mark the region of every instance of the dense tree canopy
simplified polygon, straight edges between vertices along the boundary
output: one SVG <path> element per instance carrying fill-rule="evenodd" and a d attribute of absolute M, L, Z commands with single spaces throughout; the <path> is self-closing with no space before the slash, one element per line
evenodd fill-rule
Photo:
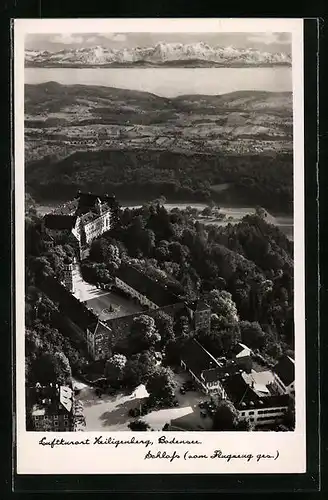
<path fill-rule="evenodd" d="M 131 351 L 137 353 L 148 349 L 153 347 L 161 341 L 161 338 L 156 328 L 155 320 L 151 317 L 146 315 L 141 315 L 136 317 L 133 321 L 129 338 L 129 343 Z"/>
<path fill-rule="evenodd" d="M 111 230 L 92 242 L 89 259 L 83 261 L 81 268 L 84 278 L 88 281 L 110 286 L 121 263 L 126 261 L 150 278 L 159 282 L 180 301 L 190 302 L 198 298 L 204 299 L 211 308 L 211 329 L 197 333 L 197 337 L 214 356 L 226 355 L 237 342 L 241 341 L 260 353 L 271 364 L 283 351 L 293 353 L 294 341 L 293 300 L 293 245 L 279 229 L 268 222 L 261 211 L 254 215 L 245 217 L 239 224 L 207 225 L 194 221 L 192 208 L 168 212 L 163 206 L 163 200 L 157 200 L 138 209 L 126 209 L 117 213 L 117 223 Z M 26 204 L 26 323 L 27 383 L 32 384 L 39 378 L 43 381 L 54 379 L 69 380 L 72 373 L 82 372 L 88 361 L 88 354 L 77 340 L 66 336 L 59 319 L 57 304 L 50 302 L 39 286 L 46 275 L 62 279 L 64 261 L 76 257 L 76 247 L 69 234 L 51 238 L 43 231 L 32 200 L 28 198 Z M 144 382 L 152 397 L 172 401 L 174 391 L 172 374 L 156 367 L 155 351 L 161 351 L 166 365 L 178 363 L 185 342 L 193 335 L 191 318 L 184 311 L 173 319 L 161 311 L 153 318 L 145 312 L 133 320 L 127 340 L 127 349 L 112 352 L 125 352 L 125 361 L 117 353 L 107 364 L 108 377 L 115 377 L 133 387 Z"/>
<path fill-rule="evenodd" d="M 151 398 L 156 401 L 160 401 L 169 405 L 174 399 L 176 387 L 176 383 L 173 372 L 170 368 L 166 367 L 158 367 L 150 376 L 147 381 L 146 388 Z"/>

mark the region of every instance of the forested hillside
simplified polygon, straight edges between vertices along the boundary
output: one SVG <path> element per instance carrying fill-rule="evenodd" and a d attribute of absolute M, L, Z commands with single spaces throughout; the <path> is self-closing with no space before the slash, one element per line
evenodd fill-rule
<path fill-rule="evenodd" d="M 79 189 L 113 191 L 120 199 L 142 201 L 163 195 L 169 200 L 198 201 L 213 199 L 218 202 L 255 203 L 280 212 L 291 212 L 293 191 L 292 124 L 292 93 L 238 92 L 216 96 L 196 95 L 165 98 L 149 93 L 103 87 L 79 85 L 63 85 L 53 82 L 26 86 L 25 115 L 26 186 L 35 198 L 44 201 L 55 197 L 70 198 Z M 217 184 L 230 184 L 229 188 L 218 195 Z"/>

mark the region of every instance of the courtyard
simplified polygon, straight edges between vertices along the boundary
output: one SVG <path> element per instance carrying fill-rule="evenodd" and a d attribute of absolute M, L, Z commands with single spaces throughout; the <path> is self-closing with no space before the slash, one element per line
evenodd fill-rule
<path fill-rule="evenodd" d="M 93 310 L 100 320 L 105 321 L 109 319 L 135 314 L 142 312 L 142 309 L 140 305 L 125 297 L 113 292 L 107 292 L 98 288 L 94 285 L 83 280 L 78 265 L 76 265 L 73 271 L 73 293 L 76 298 L 83 302 L 85 302 L 88 308 Z"/>
<path fill-rule="evenodd" d="M 138 304 L 127 299 L 113 292 L 109 292 L 107 293 L 103 293 L 91 299 L 86 301 L 87 307 L 92 310 L 98 316 L 100 320 L 105 321 L 109 319 L 135 314 L 142 312 L 142 308 Z"/>
<path fill-rule="evenodd" d="M 129 431 L 128 425 L 133 419 L 129 414 L 129 410 L 136 408 L 142 404 L 149 395 L 144 385 L 140 385 L 135 390 L 128 394 L 121 393 L 114 396 L 104 394 L 100 397 L 97 396 L 93 387 L 82 383 L 75 382 L 75 386 L 79 388 L 80 392 L 77 399 L 83 403 L 86 424 L 85 431 Z M 183 382 L 189 380 L 187 374 L 183 373 L 181 374 L 176 374 L 176 379 L 179 385 L 176 394 L 179 403 L 178 407 L 156 410 L 144 416 L 140 417 L 143 421 L 147 422 L 154 431 L 162 431 L 164 424 L 170 424 L 174 427 L 183 430 L 207 430 L 211 429 L 212 421 L 210 417 L 202 418 L 200 412 L 198 405 L 201 401 L 208 399 L 203 393 L 196 391 L 190 391 L 180 395 L 179 388 Z"/>

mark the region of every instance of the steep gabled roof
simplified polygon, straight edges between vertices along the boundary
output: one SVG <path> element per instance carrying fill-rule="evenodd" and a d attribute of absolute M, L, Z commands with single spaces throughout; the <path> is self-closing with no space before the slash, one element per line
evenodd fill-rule
<path fill-rule="evenodd" d="M 232 354 L 236 357 L 240 358 L 245 356 L 249 356 L 251 353 L 252 352 L 250 348 L 244 344 L 240 343 L 237 343 L 233 348 L 232 350 Z"/>
<path fill-rule="evenodd" d="M 78 213 L 81 214 L 86 213 L 95 208 L 97 200 L 99 200 L 103 203 L 107 204 L 108 208 L 116 201 L 114 196 L 104 195 L 88 192 L 89 193 L 84 192 L 80 192 L 77 194 L 78 206 Z"/>
<path fill-rule="evenodd" d="M 211 370 L 221 367 L 215 358 L 195 339 L 190 339 L 187 343 L 184 348 L 181 356 L 181 360 L 186 364 L 187 368 L 191 370 L 199 379 L 204 372 L 208 377 L 208 381 L 213 381 L 213 376 L 216 376 L 216 372 Z"/>
<path fill-rule="evenodd" d="M 51 214 L 47 214 L 44 218 L 45 227 L 48 229 L 57 230 L 71 230 L 75 227 L 77 216 L 65 215 Z"/>
<path fill-rule="evenodd" d="M 261 395 L 255 391 L 253 389 L 245 380 L 242 375 L 239 373 L 221 380 L 221 383 L 225 390 L 228 397 L 238 410 L 261 409 L 279 407 L 288 406 L 289 398 L 287 394 L 280 395 L 268 393 Z"/>
<path fill-rule="evenodd" d="M 287 388 L 293 381 L 294 383 L 295 375 L 295 364 L 294 360 L 290 357 L 286 355 L 287 356 L 283 356 L 275 366 L 273 370 Z"/>
<path fill-rule="evenodd" d="M 209 306 L 202 298 L 192 301 L 188 302 L 187 301 L 187 306 L 194 311 L 200 312 L 201 311 L 208 310 L 209 308 Z"/>
<path fill-rule="evenodd" d="M 146 275 L 131 265 L 126 264 L 122 264 L 117 272 L 117 277 L 141 294 L 147 297 L 151 301 L 159 307 L 172 305 L 180 301 L 174 294 L 173 294 L 162 284 L 160 282 L 150 278 Z"/>

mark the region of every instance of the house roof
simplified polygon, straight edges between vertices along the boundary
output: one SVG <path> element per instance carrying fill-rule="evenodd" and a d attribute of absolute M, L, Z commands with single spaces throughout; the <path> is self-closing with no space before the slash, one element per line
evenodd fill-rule
<path fill-rule="evenodd" d="M 227 358 L 217 359 L 213 357 L 196 339 L 192 339 L 187 342 L 184 348 L 181 359 L 186 365 L 198 378 L 202 378 L 206 382 L 214 382 L 241 371 L 238 365 L 233 361 L 225 359 Z"/>
<path fill-rule="evenodd" d="M 241 343 L 237 343 L 232 350 L 232 352 L 234 356 L 239 358 L 249 356 L 251 352 L 251 349 L 247 346 L 246 345 Z"/>
<path fill-rule="evenodd" d="M 74 215 L 78 206 L 78 202 L 75 198 L 75 200 L 71 200 L 59 206 L 51 212 L 52 214 L 63 215 Z"/>
<path fill-rule="evenodd" d="M 71 412 L 73 404 L 73 392 L 71 388 L 66 386 L 62 386 L 60 387 L 59 398 L 60 404 L 69 412 Z"/>
<path fill-rule="evenodd" d="M 98 321 L 94 334 L 100 335 L 104 335 L 109 336 L 107 335 L 111 332 L 111 328 L 110 325 L 106 323 L 99 320 Z"/>
<path fill-rule="evenodd" d="M 256 391 L 248 384 L 240 373 L 231 375 L 221 380 L 221 383 L 225 390 L 229 399 L 231 400 L 237 410 L 250 409 L 263 409 L 283 406 L 287 406 L 289 401 L 289 396 L 287 395 L 271 394 L 270 391 L 263 393 Z"/>
<path fill-rule="evenodd" d="M 181 356 L 181 360 L 186 364 L 187 368 L 191 370 L 199 379 L 202 374 L 206 375 L 208 381 L 213 381 L 213 377 L 217 375 L 216 369 L 220 367 L 220 366 L 216 359 L 195 339 L 190 339 L 186 344 L 184 348 Z"/>
<path fill-rule="evenodd" d="M 202 373 L 204 378 L 206 382 L 214 382 L 219 380 L 222 375 L 222 369 L 218 368 L 212 368 L 208 370 L 204 370 Z"/>
<path fill-rule="evenodd" d="M 73 405 L 73 392 L 71 388 L 67 386 L 60 386 L 57 384 L 46 385 L 48 386 L 29 388 L 30 397 L 35 401 L 35 403 L 32 408 L 32 414 L 33 416 L 62 414 L 71 413 Z"/>
<path fill-rule="evenodd" d="M 108 207 L 115 202 L 115 196 L 111 196 L 107 194 L 103 195 L 89 192 L 78 192 L 77 196 L 78 204 L 78 213 L 81 214 L 86 213 L 95 208 L 97 200 L 99 200 L 103 203 L 107 203 Z"/>
<path fill-rule="evenodd" d="M 90 311 L 84 304 L 71 294 L 71 292 L 56 279 L 52 277 L 48 276 L 41 283 L 40 287 L 48 296 L 51 300 L 59 304 L 60 308 L 60 311 L 78 326 L 84 330 L 87 328 L 91 330 L 95 328 L 98 320 L 97 316 Z"/>
<path fill-rule="evenodd" d="M 209 305 L 202 299 L 197 299 L 197 300 L 190 302 L 187 303 L 188 306 L 194 311 L 199 311 L 197 312 L 210 309 L 209 308 Z"/>
<path fill-rule="evenodd" d="M 178 298 L 168 290 L 160 282 L 150 278 L 146 275 L 131 265 L 126 264 L 122 264 L 118 270 L 116 276 L 138 292 L 147 297 L 151 301 L 160 307 L 174 304 L 180 301 Z"/>
<path fill-rule="evenodd" d="M 294 383 L 295 375 L 295 364 L 294 360 L 290 357 L 286 355 L 281 358 L 278 363 L 274 366 L 273 370 L 287 388 L 293 381 Z"/>
<path fill-rule="evenodd" d="M 46 214 L 44 217 L 44 221 L 46 229 L 59 230 L 70 230 L 75 227 L 77 217 L 76 216 L 66 215 L 50 214 Z"/>

